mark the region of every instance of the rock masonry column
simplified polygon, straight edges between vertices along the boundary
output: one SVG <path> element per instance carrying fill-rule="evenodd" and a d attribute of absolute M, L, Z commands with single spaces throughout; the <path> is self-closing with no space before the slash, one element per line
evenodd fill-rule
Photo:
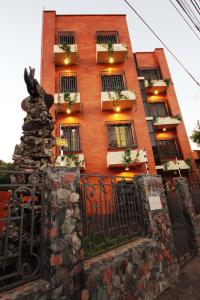
<path fill-rule="evenodd" d="M 154 256 L 157 261 L 158 267 L 157 271 L 158 271 L 157 277 L 159 282 L 160 289 L 159 293 L 160 293 L 173 282 L 176 280 L 180 272 L 180 269 L 177 258 L 173 238 L 167 203 L 164 191 L 162 180 L 161 176 L 151 176 L 147 175 L 145 176 L 140 176 L 136 178 L 137 188 L 138 194 L 143 205 L 143 217 L 145 224 L 145 234 L 154 240 L 155 244 L 154 252 Z"/>
<path fill-rule="evenodd" d="M 181 193 L 184 204 L 186 210 L 185 212 L 188 216 L 191 222 L 192 227 L 193 231 L 194 239 L 195 246 L 197 250 L 197 252 L 200 256 L 200 216 L 196 214 L 191 196 L 188 185 L 188 182 L 186 178 L 184 177 L 180 177 L 178 178 L 174 178 L 175 188 L 176 186 L 177 192 Z"/>
<path fill-rule="evenodd" d="M 80 299 L 81 281 L 83 254 L 81 243 L 82 229 L 82 222 L 80 206 L 79 192 L 79 181 L 80 175 L 78 170 L 74 168 L 70 169 L 63 167 L 46 168 L 46 172 L 44 198 L 44 224 L 43 228 L 44 248 L 44 276 L 50 283 L 50 289 L 51 299 L 58 299 L 63 300 Z"/>

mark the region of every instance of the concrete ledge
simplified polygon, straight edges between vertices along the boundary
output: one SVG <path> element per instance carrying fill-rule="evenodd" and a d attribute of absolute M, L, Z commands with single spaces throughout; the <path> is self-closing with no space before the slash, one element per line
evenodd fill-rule
<path fill-rule="evenodd" d="M 40 279 L 29 283 L 28 283 L 8 291 L 1 294 L 0 295 L 0 300 L 48 300 L 49 298 L 49 284 L 46 280 Z"/>

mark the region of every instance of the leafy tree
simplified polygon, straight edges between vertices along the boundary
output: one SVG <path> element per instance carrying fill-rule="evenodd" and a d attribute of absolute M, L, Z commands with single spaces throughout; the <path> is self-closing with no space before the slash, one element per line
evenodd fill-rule
<path fill-rule="evenodd" d="M 6 184 L 10 183 L 10 173 L 2 172 L 1 171 L 2 170 L 10 170 L 14 169 L 14 164 L 12 163 L 7 163 L 1 160 L 0 160 L 0 184 Z"/>
<path fill-rule="evenodd" d="M 197 126 L 193 131 L 191 136 L 190 137 L 193 142 L 197 144 L 197 146 L 200 146 L 200 124 L 198 121 Z"/>

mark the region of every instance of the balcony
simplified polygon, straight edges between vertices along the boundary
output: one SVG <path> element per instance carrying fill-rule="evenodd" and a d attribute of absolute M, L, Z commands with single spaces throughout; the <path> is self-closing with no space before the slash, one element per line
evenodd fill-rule
<path fill-rule="evenodd" d="M 109 168 L 118 167 L 122 167 L 124 166 L 122 162 L 124 153 L 124 151 L 109 151 L 107 154 L 107 167 Z M 145 149 L 142 149 L 138 150 L 131 150 L 131 155 L 132 163 L 130 163 L 130 166 L 139 165 L 147 162 L 147 157 Z"/>
<path fill-rule="evenodd" d="M 71 44 L 73 45 L 67 45 L 69 46 L 69 50 L 67 52 L 61 48 L 63 46 L 61 45 L 54 45 L 54 52 L 55 62 L 56 66 L 60 66 L 71 65 L 78 64 L 78 58 L 77 45 L 75 44 Z"/>
<path fill-rule="evenodd" d="M 57 156 L 55 164 L 55 166 L 66 166 L 70 168 L 73 167 L 79 167 L 81 171 L 82 170 L 85 170 L 85 165 L 84 154 L 80 153 L 81 154 L 77 154 L 65 155 L 63 160 L 62 161 L 61 156 Z"/>
<path fill-rule="evenodd" d="M 152 94 L 157 95 L 166 93 L 167 90 L 169 86 L 169 81 L 167 80 L 145 80 L 145 85 L 146 93 L 148 94 Z"/>
<path fill-rule="evenodd" d="M 155 117 L 153 118 L 154 122 L 154 126 L 158 129 L 169 128 L 173 128 L 180 124 L 181 122 L 181 117 L 179 116 L 168 116 L 164 117 Z"/>
<path fill-rule="evenodd" d="M 71 113 L 80 112 L 81 110 L 81 106 L 80 93 L 74 92 L 76 93 L 67 93 L 67 98 L 65 97 L 65 93 L 59 93 L 54 95 L 54 103 L 57 112 Z"/>
<path fill-rule="evenodd" d="M 96 60 L 98 64 L 116 64 L 123 63 L 125 60 L 128 54 L 128 48 L 126 44 L 118 43 L 113 43 L 110 50 L 109 44 L 105 43 L 106 44 L 96 44 Z"/>
<path fill-rule="evenodd" d="M 187 162 L 183 160 L 172 161 L 174 160 L 168 160 L 170 161 L 163 162 L 162 165 L 156 166 L 157 171 L 158 170 L 171 171 L 176 171 L 180 169 L 181 170 L 189 170 L 190 168 L 189 164 L 185 163 Z"/>
<path fill-rule="evenodd" d="M 115 92 L 117 91 L 103 92 L 101 94 L 101 109 L 104 110 L 115 110 L 119 112 L 121 110 L 127 109 L 131 109 L 133 106 L 136 99 L 136 93 L 130 90 L 123 90 L 125 91 Z"/>

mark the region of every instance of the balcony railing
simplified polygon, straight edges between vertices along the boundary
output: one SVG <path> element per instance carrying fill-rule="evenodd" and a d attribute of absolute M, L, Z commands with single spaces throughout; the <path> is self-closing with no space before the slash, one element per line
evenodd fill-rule
<path fill-rule="evenodd" d="M 63 112 L 65 113 L 69 111 L 69 113 L 78 112 L 82 111 L 81 110 L 81 104 L 80 93 L 76 93 L 76 92 L 74 93 L 68 93 L 67 97 L 65 97 L 65 93 L 58 93 L 54 95 L 54 104 L 56 107 L 56 111 L 59 112 Z"/>
<path fill-rule="evenodd" d="M 107 154 L 107 166 L 108 168 L 119 167 L 123 167 L 123 162 L 122 164 L 123 159 L 124 151 L 109 151 Z M 147 155 L 145 149 L 141 149 L 137 150 L 131 150 L 131 162 L 129 166 L 139 165 L 147 162 Z"/>
<path fill-rule="evenodd" d="M 85 170 L 85 163 L 84 154 L 81 153 L 77 154 L 71 153 L 73 154 L 67 154 L 63 156 L 57 156 L 55 164 L 55 166 L 65 166 L 70 168 L 73 167 L 77 167 L 81 169 L 79 170 Z"/>
<path fill-rule="evenodd" d="M 154 119 L 154 126 L 157 128 L 161 129 L 165 127 L 166 128 L 171 128 L 175 127 L 181 123 L 181 119 L 178 117 L 170 116 L 166 116 L 168 117 L 158 117 Z"/>
<path fill-rule="evenodd" d="M 103 92 L 101 94 L 101 106 L 102 110 L 114 110 L 119 112 L 121 110 L 126 109 L 130 109 L 132 108 L 134 104 L 136 99 L 136 95 L 134 91 L 128 90 L 123 90 L 125 91 L 115 92 L 117 91 Z"/>
<path fill-rule="evenodd" d="M 68 50 L 66 51 L 62 49 L 63 45 L 54 45 L 54 52 L 55 62 L 56 66 L 60 66 L 71 65 L 78 64 L 78 57 L 77 44 L 73 44 L 69 45 L 66 46 L 68 46 Z"/>
<path fill-rule="evenodd" d="M 96 44 L 96 59 L 98 64 L 116 64 L 123 63 L 125 60 L 128 54 L 128 48 L 126 44 L 119 43 L 115 44 L 112 44 L 110 47 L 108 43 L 104 43 L 106 44 Z"/>
<path fill-rule="evenodd" d="M 147 95 L 148 94 L 152 94 L 157 95 L 161 94 L 166 93 L 169 85 L 168 81 L 164 80 L 145 80 L 145 86 Z"/>

